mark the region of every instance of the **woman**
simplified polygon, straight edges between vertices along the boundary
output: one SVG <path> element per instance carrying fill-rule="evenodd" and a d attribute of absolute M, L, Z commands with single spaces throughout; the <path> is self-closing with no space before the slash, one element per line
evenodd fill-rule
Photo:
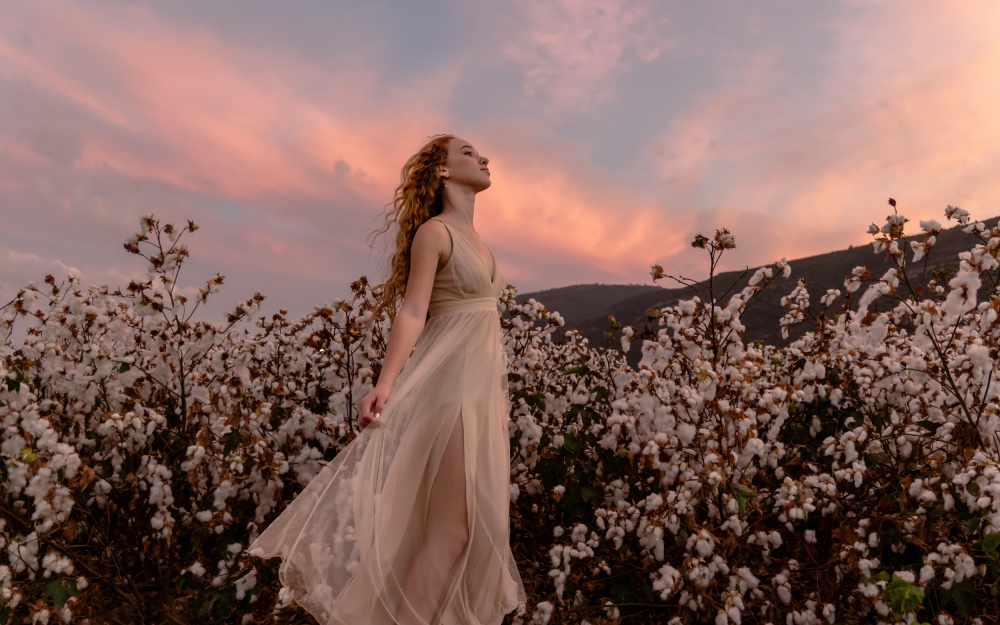
<path fill-rule="evenodd" d="M 491 186 L 487 159 L 465 140 L 444 135 L 435 137 L 405 164 L 387 227 L 394 221 L 398 230 L 390 275 L 381 292 L 375 312 L 387 311 L 393 324 L 378 382 L 359 404 L 362 433 L 340 452 L 247 550 L 256 556 L 282 555 L 281 578 L 299 603 L 323 624 L 456 625 L 497 624 L 526 597 L 509 545 L 509 457 L 506 367 L 496 302 L 503 279 L 496 262 L 473 228 L 475 195 Z"/>

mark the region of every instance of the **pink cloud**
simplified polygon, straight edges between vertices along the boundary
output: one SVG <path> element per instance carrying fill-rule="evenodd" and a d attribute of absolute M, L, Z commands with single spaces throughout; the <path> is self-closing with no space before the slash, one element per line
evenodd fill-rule
<path fill-rule="evenodd" d="M 48 24 L 55 39 L 68 40 L 114 71 L 111 86 L 87 85 L 62 78 L 70 71 L 56 50 L 34 50 L 31 55 L 11 55 L 41 85 L 89 109 L 126 134 L 87 133 L 76 168 L 86 169 L 109 164 L 121 175 L 164 182 L 181 189 L 258 203 L 275 194 L 321 199 L 349 191 L 370 202 L 374 214 L 391 196 L 401 163 L 426 139 L 427 128 L 448 129 L 443 110 L 458 68 L 444 67 L 424 77 L 419 88 L 401 88 L 391 102 L 374 104 L 372 80 L 347 69 L 338 73 L 280 51 L 250 50 L 229 45 L 187 25 L 170 23 L 137 6 L 129 11 L 125 28 L 89 8 L 66 4 L 58 19 L 40 9 L 28 16 L 40 28 Z M 479 219 L 484 228 L 502 228 L 502 239 L 515 239 L 532 261 L 520 265 L 517 254 L 507 274 L 509 280 L 541 281 L 535 268 L 546 263 L 569 260 L 611 280 L 639 280 L 657 254 L 677 243 L 663 232 L 673 232 L 677 218 L 664 219 L 653 202 L 615 188 L 615 180 L 578 161 L 566 162 L 569 145 L 552 145 L 545 163 L 525 154 L 524 136 L 503 145 L 496 162 L 511 164 L 481 203 L 505 216 L 504 220 Z M 282 236 L 256 228 L 227 228 L 226 237 L 237 235 L 241 248 L 211 246 L 203 260 L 236 263 L 247 269 L 258 267 L 260 257 L 248 250 L 263 251 L 281 267 L 303 267 L 300 249 Z M 153 207 L 162 216 L 206 218 L 182 214 L 180 208 Z M 317 94 L 304 95 L 301 85 L 329 85 Z M 599 38 L 594 54 L 619 44 Z M 584 19 L 602 7 L 580 6 Z M 121 140 L 131 134 L 143 138 L 138 150 L 134 141 Z M 102 104 L 106 101 L 117 102 L 113 110 Z M 604 11 L 605 19 L 620 19 Z M 279 204 L 267 210 L 281 212 Z"/>
<path fill-rule="evenodd" d="M 945 203 L 958 203 L 985 216 L 996 212 L 999 121 L 993 110 L 1000 88 L 1000 51 L 991 27 L 1000 16 L 992 5 L 859 5 L 831 26 L 835 50 L 810 90 L 789 88 L 797 79 L 784 64 L 794 52 L 774 41 L 716 51 L 724 64 L 713 83 L 664 109 L 635 158 L 613 166 L 596 164 L 594 134 L 572 135 L 564 118 L 627 128 L 610 104 L 647 94 L 617 92 L 620 76 L 672 51 L 675 43 L 661 27 L 668 13 L 654 3 L 623 0 L 547 0 L 516 5 L 522 24 L 496 35 L 500 70 L 521 69 L 520 81 L 541 104 L 537 109 L 498 110 L 469 125 L 454 113 L 453 98 L 466 70 L 482 71 L 483 59 L 462 51 L 409 77 L 392 79 L 380 55 L 361 44 L 352 59 L 313 59 L 286 48 L 235 43 L 216 31 L 159 15 L 152 7 L 59 3 L 18 4 L 0 31 L 0 76 L 62 105 L 45 110 L 43 97 L 21 104 L 23 132 L 0 123 L 0 190 L 24 203 L 16 234 L 33 245 L 48 242 L 55 263 L 86 266 L 62 240 L 106 230 L 102 245 L 117 248 L 145 211 L 173 220 L 194 218 L 204 225 L 192 245 L 201 266 L 239 277 L 241 289 L 263 279 L 291 292 L 300 280 L 344 285 L 376 264 L 362 241 L 397 184 L 400 165 L 432 132 L 457 131 L 493 159 L 494 186 L 479 199 L 477 225 L 500 259 L 508 281 L 538 288 L 578 282 L 644 282 L 651 262 L 673 263 L 678 272 L 699 275 L 702 260 L 687 248 L 696 229 L 733 228 L 741 245 L 731 262 L 754 265 L 860 243 L 866 223 L 880 216 L 891 193 L 911 218 L 939 217 Z M 91 259 L 94 267 L 107 267 L 111 261 Z"/>
<path fill-rule="evenodd" d="M 644 20 L 648 12 L 648 3 L 632 0 L 527 0 L 515 4 L 528 26 L 503 48 L 504 55 L 525 67 L 525 92 L 530 95 L 545 91 L 557 107 L 572 110 L 585 110 L 594 102 L 611 97 L 615 73 L 625 62 L 626 49 L 634 48 L 643 61 L 654 60 L 670 42 L 654 42 L 645 31 Z"/>
<path fill-rule="evenodd" d="M 0 144 L 6 165 L 0 174 L 0 189 L 7 189 L 21 215 L 15 224 L 24 245 L 44 240 L 54 245 L 50 253 L 70 263 L 58 237 L 94 235 L 94 244 L 113 251 L 137 227 L 139 215 L 149 212 L 175 223 L 192 217 L 204 225 L 192 244 L 196 259 L 230 275 L 247 270 L 337 281 L 346 287 L 366 262 L 331 262 L 330 254 L 342 247 L 354 251 L 365 233 L 356 227 L 366 217 L 344 213 L 342 197 L 371 207 L 370 217 L 390 198 L 400 165 L 431 128 L 444 126 L 434 104 L 446 95 L 455 70 L 447 68 L 431 73 L 421 85 L 396 90 L 389 102 L 372 105 L 375 81 L 351 68 L 323 67 L 282 50 L 256 50 L 227 43 L 185 24 L 168 21 L 137 5 L 126 9 L 65 3 L 58 5 L 22 5 L 17 17 L 22 30 L 36 34 L 28 40 L 0 29 L 0 55 L 4 78 L 25 77 L 21 92 L 39 96 L 21 105 L 18 126 L 79 136 L 79 152 L 71 167 L 51 165 L 43 150 L 47 140 L 28 141 L 0 129 Z M 258 217 L 234 224 L 202 206 L 221 198 Z M 65 123 L 61 111 L 36 105 L 57 99 L 92 116 Z M 326 238 L 321 248 L 304 249 L 294 241 L 303 230 Z M 259 218 L 270 215 L 283 222 L 281 234 L 263 229 Z M 394 124 L 385 124 L 393 109 L 408 111 Z M 87 74 L 103 67 L 101 81 Z M 97 189 L 101 176 L 114 185 Z M 352 239 L 338 245 L 337 236 Z"/>
<path fill-rule="evenodd" d="M 900 201 L 900 210 L 913 219 L 940 218 L 946 203 L 961 204 L 984 218 L 995 215 L 1000 194 L 1000 179 L 990 174 L 1000 166 L 1000 120 L 994 110 L 1000 94 L 1000 43 L 993 33 L 1000 11 L 997 5 L 956 8 L 937 4 L 924 4 L 918 9 L 885 3 L 875 8 L 861 7 L 835 26 L 836 53 L 816 89 L 776 95 L 772 92 L 784 79 L 778 62 L 786 51 L 761 52 L 740 61 L 741 79 L 722 82 L 669 122 L 668 128 L 647 145 L 647 152 L 658 159 L 665 195 L 682 199 L 682 208 L 718 218 L 715 227 L 729 226 L 745 244 L 749 234 L 767 243 L 741 246 L 748 265 L 763 264 L 776 256 L 799 257 L 866 242 L 865 224 L 883 219 L 889 195 Z"/>
<path fill-rule="evenodd" d="M 28 52 L 0 39 L 0 52 L 8 59 L 10 72 L 31 76 L 32 82 L 88 109 L 123 132 L 141 138 L 146 150 L 111 134 L 88 134 L 79 166 L 93 166 L 107 161 L 126 174 L 161 180 L 188 190 L 246 198 L 274 192 L 320 196 L 332 191 L 326 179 L 339 161 L 348 164 L 347 185 L 375 196 L 377 187 L 392 182 L 386 164 L 405 158 L 398 148 L 400 135 L 416 134 L 441 125 L 442 116 L 430 111 L 433 98 L 402 89 L 393 104 L 408 103 L 411 113 L 388 128 L 369 104 L 372 80 L 350 69 L 323 67 L 284 50 L 259 50 L 229 44 L 186 24 L 172 23 L 139 6 L 111 8 L 67 3 L 60 5 L 26 5 L 20 17 L 30 29 L 47 32 Z M 66 49 L 83 50 L 88 62 L 107 68 L 111 84 L 101 85 L 72 79 L 75 59 L 66 58 Z M 447 69 L 420 86 L 445 89 L 452 76 Z"/>
<path fill-rule="evenodd" d="M 691 215 L 679 216 L 665 212 L 661 203 L 649 198 L 640 190 L 622 185 L 614 175 L 588 162 L 585 148 L 562 141 L 534 141 L 528 149 L 520 136 L 504 136 L 503 128 L 487 128 L 473 141 L 486 146 L 480 150 L 491 159 L 494 183 L 477 201 L 477 225 L 504 263 L 506 280 L 516 283 L 539 284 L 542 271 L 551 285 L 576 283 L 583 274 L 605 282 L 640 282 L 645 280 L 650 266 L 668 250 L 687 243 L 684 239 L 693 220 Z"/>

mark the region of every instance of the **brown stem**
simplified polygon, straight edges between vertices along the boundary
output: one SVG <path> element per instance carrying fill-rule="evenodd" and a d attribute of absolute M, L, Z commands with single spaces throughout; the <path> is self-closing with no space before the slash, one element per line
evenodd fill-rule
<path fill-rule="evenodd" d="M 74 557 L 72 550 L 62 542 L 41 533 L 36 533 L 38 539 L 53 548 L 56 549 L 71 559 L 76 566 L 88 573 L 93 579 L 103 579 L 105 578 L 86 563 Z M 22 517 L 15 511 L 11 509 L 5 504 L 0 504 L 0 511 L 9 518 L 15 521 L 26 529 L 34 530 L 32 524 Z M 141 615 L 143 613 L 132 597 L 113 584 L 106 585 L 127 602 Z"/>

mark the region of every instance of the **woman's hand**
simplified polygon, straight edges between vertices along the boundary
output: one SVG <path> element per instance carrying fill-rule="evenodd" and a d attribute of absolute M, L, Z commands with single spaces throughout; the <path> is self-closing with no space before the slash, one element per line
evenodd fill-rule
<path fill-rule="evenodd" d="M 374 427 L 378 427 L 378 420 L 389 394 L 389 389 L 377 385 L 359 402 L 360 418 L 359 422 L 362 427 L 368 427 L 370 424 L 375 423 Z"/>

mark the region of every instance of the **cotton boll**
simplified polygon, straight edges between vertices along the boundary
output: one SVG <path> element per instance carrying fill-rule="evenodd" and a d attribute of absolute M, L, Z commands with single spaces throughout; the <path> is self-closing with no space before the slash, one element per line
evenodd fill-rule
<path fill-rule="evenodd" d="M 251 569 L 250 572 L 235 581 L 235 598 L 240 601 L 246 596 L 246 592 L 256 587 L 257 583 L 257 573 L 256 569 Z"/>
<path fill-rule="evenodd" d="M 791 603 L 791 592 L 789 586 L 782 585 L 777 587 L 776 591 L 781 602 L 787 605 Z"/>
<path fill-rule="evenodd" d="M 542 601 L 537 604 L 531 622 L 534 625 L 547 625 L 551 619 L 554 606 L 550 601 Z"/>
<path fill-rule="evenodd" d="M 518 485 L 514 483 L 509 485 L 509 496 L 511 503 L 515 503 L 518 498 L 520 493 L 520 489 Z"/>

